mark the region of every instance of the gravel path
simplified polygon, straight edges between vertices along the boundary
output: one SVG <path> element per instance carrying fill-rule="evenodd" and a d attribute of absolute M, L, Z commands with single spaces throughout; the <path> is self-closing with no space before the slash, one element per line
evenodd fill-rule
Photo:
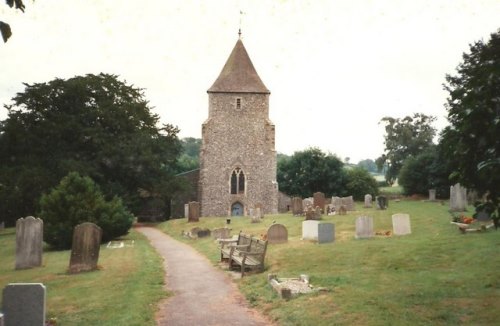
<path fill-rule="evenodd" d="M 166 288 L 175 294 L 161 303 L 156 317 L 158 325 L 184 325 L 188 326 L 201 325 L 251 325 L 260 326 L 272 324 L 256 311 L 249 308 L 244 298 L 226 273 L 212 266 L 211 262 L 189 246 L 174 239 L 155 228 L 140 226 L 135 228 L 147 237 L 159 253 L 164 259 L 164 263 Z"/>

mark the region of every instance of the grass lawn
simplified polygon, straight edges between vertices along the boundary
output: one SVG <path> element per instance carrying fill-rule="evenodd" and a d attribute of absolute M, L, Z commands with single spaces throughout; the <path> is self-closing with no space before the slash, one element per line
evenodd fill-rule
<path fill-rule="evenodd" d="M 15 271 L 15 228 L 0 231 L 0 290 L 10 283 L 20 282 L 43 283 L 47 289 L 47 318 L 57 318 L 57 325 L 154 325 L 155 304 L 164 296 L 162 262 L 145 237 L 133 230 L 124 239 L 136 241 L 134 247 L 127 247 L 119 249 L 107 249 L 105 245 L 101 246 L 99 261 L 100 270 L 96 271 L 72 275 L 66 273 L 69 263 L 70 251 L 44 251 L 42 267 L 24 270 Z"/>
<path fill-rule="evenodd" d="M 500 299 L 500 231 L 460 234 L 456 226 L 451 225 L 447 206 L 436 203 L 416 201 L 390 202 L 389 210 L 383 211 L 362 208 L 362 203 L 357 203 L 357 211 L 344 216 L 324 216 L 322 221 L 335 223 L 336 243 L 320 244 L 300 240 L 302 218 L 287 214 L 266 216 L 262 223 L 252 224 L 249 217 L 233 218 L 230 225 L 236 235 L 240 230 L 256 235 L 264 234 L 273 221 L 284 224 L 289 231 L 289 241 L 285 244 L 268 245 L 265 273 L 249 275 L 237 281 L 240 289 L 251 303 L 281 325 L 497 325 L 499 320 L 498 306 Z M 195 226 L 212 228 L 225 226 L 225 218 L 201 218 L 199 223 L 187 223 L 186 219 L 172 220 L 159 225 L 160 229 L 180 240 L 189 243 L 216 264 L 220 255 L 215 244 L 211 238 L 192 240 L 181 237 L 181 231 L 190 229 Z M 314 286 L 329 288 L 328 292 L 304 295 L 288 301 L 280 300 L 267 283 L 267 273 L 276 274 L 280 277 L 296 277 L 300 274 L 309 274 L 311 282 Z M 397 213 L 410 213 L 412 234 L 405 236 L 377 236 L 373 239 L 354 240 L 355 218 L 362 215 L 373 216 L 376 231 L 392 230 L 391 215 Z"/>

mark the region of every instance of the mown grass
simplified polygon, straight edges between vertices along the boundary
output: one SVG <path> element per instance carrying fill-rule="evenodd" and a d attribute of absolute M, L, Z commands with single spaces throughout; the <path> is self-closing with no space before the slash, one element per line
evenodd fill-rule
<path fill-rule="evenodd" d="M 294 217 L 289 214 L 266 216 L 263 223 L 251 224 L 249 217 L 233 218 L 230 225 L 235 235 L 239 230 L 256 235 L 264 234 L 273 221 L 284 224 L 289 231 L 289 241 L 285 244 L 269 245 L 266 260 L 266 272 L 247 276 L 237 282 L 249 302 L 281 325 L 496 325 L 498 321 L 498 303 L 500 299 L 499 258 L 500 233 L 493 230 L 483 233 L 460 234 L 455 226 L 451 225 L 447 206 L 437 203 L 414 201 L 391 202 L 387 211 L 361 208 L 362 203 L 357 203 L 357 211 L 345 216 L 324 216 L 323 221 L 335 223 L 336 239 L 334 243 L 320 245 L 312 242 L 300 240 L 302 217 Z M 186 219 L 172 220 L 159 225 L 160 229 L 191 245 L 204 254 L 216 265 L 219 256 L 216 244 L 210 239 L 191 240 L 182 237 L 180 232 L 196 226 L 212 228 L 225 226 L 225 218 L 201 218 L 200 223 L 187 223 Z M 373 216 L 376 231 L 392 230 L 391 214 L 408 212 L 411 216 L 412 235 L 403 236 L 380 236 L 367 240 L 354 240 L 355 218 L 362 215 Z M 296 277 L 300 274 L 309 274 L 313 285 L 319 287 L 325 287 L 330 291 L 300 296 L 289 301 L 280 300 L 267 283 L 267 273 L 276 274 L 280 277 Z"/>
<path fill-rule="evenodd" d="M 4 288 L 8 283 L 23 282 L 43 283 L 47 289 L 47 318 L 57 318 L 57 325 L 155 325 L 154 315 L 157 302 L 164 297 L 162 261 L 144 236 L 133 230 L 123 239 L 134 240 L 134 247 L 127 247 L 119 249 L 107 249 L 105 245 L 101 246 L 99 261 L 99 270 L 85 273 L 71 275 L 67 274 L 70 251 L 45 251 L 43 255 L 43 267 L 15 271 L 15 229 L 7 229 L 0 232 L 0 289 Z"/>

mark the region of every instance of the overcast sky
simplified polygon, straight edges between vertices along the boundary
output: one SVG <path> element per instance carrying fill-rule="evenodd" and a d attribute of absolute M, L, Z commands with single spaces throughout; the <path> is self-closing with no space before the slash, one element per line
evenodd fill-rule
<path fill-rule="evenodd" d="M 263 1 L 117 0 L 25 0 L 27 10 L 23 15 L 0 3 L 0 19 L 12 24 L 13 36 L 6 44 L 0 44 L 0 119 L 5 119 L 8 113 L 3 107 L 16 93 L 24 89 L 22 83 L 46 82 L 54 79 L 101 72 L 116 74 L 128 83 L 145 89 L 145 95 L 163 123 L 171 123 L 181 128 L 180 137 L 201 137 L 201 125 L 208 115 L 208 96 L 206 91 L 216 79 L 236 42 L 241 21 L 242 39 L 258 73 L 270 92 L 270 117 L 276 126 L 276 151 L 288 154 L 313 146 L 355 162 L 367 158 L 376 159 L 383 151 L 383 127 L 377 123 L 385 116 L 402 117 L 418 112 L 438 117 L 436 127 L 441 130 L 446 124 L 444 103 L 447 95 L 442 86 L 446 74 L 453 73 L 473 41 L 489 39 L 489 35 L 500 27 L 500 0 L 445 0 L 413 1 L 397 0 L 303 1 L 269 0 Z"/>

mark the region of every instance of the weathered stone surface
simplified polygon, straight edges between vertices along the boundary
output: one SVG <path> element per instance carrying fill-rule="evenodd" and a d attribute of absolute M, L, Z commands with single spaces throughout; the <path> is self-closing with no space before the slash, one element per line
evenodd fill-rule
<path fill-rule="evenodd" d="M 386 197 L 384 196 L 378 196 L 376 197 L 377 207 L 378 209 L 383 210 L 387 209 L 388 205 L 388 201 Z"/>
<path fill-rule="evenodd" d="M 345 197 L 341 198 L 341 205 L 343 205 L 345 206 L 347 211 L 355 211 L 355 206 L 354 201 L 352 196 L 347 196 L 349 197 Z"/>
<path fill-rule="evenodd" d="M 292 200 L 291 205 L 292 203 L 292 214 L 296 216 L 298 215 L 302 215 L 304 211 L 303 209 L 303 205 L 302 198 L 298 197 L 293 197 Z"/>
<path fill-rule="evenodd" d="M 286 227 L 284 225 L 280 224 L 273 224 L 268 228 L 267 233 L 267 240 L 269 244 L 275 244 L 284 243 L 288 241 L 288 231 Z"/>
<path fill-rule="evenodd" d="M 366 194 L 364 198 L 364 207 L 367 208 L 372 208 L 372 201 L 373 203 L 372 196 L 370 194 Z"/>
<path fill-rule="evenodd" d="M 184 204 L 184 217 L 187 218 L 189 217 L 189 204 Z"/>
<path fill-rule="evenodd" d="M 303 200 L 303 210 L 306 211 L 308 207 L 313 207 L 313 198 L 306 198 L 304 199 Z"/>
<path fill-rule="evenodd" d="M 411 234 L 411 229 L 410 218 L 409 214 L 404 214 L 398 213 L 400 214 L 396 214 L 392 215 L 393 231 L 394 235 L 404 235 Z"/>
<path fill-rule="evenodd" d="M 281 213 L 286 213 L 290 211 L 292 207 L 291 206 L 291 197 L 281 192 L 278 192 L 278 212 Z"/>
<path fill-rule="evenodd" d="M 305 214 L 305 220 L 316 220 L 316 211 L 312 209 L 314 208 L 312 206 L 308 206 L 308 207 Z"/>
<path fill-rule="evenodd" d="M 322 223 L 318 224 L 318 243 L 325 243 L 334 242 L 335 238 L 335 225 L 332 223 Z"/>
<path fill-rule="evenodd" d="M 5 326 L 41 326 L 45 325 L 46 307 L 46 289 L 44 285 L 40 283 L 11 283 L 6 286 L 3 291 L 2 304 L 2 309 L 4 314 Z"/>
<path fill-rule="evenodd" d="M 345 206 L 346 205 L 341 205 L 338 210 L 338 215 L 345 215 L 347 214 L 347 210 Z"/>
<path fill-rule="evenodd" d="M 5 222 L 3 221 L 1 222 L 0 223 L 0 230 L 6 229 L 5 228 Z M 1 324 L 0 326 L 2 326 Z"/>
<path fill-rule="evenodd" d="M 450 187 L 450 210 L 458 212 L 467 210 L 466 209 L 467 203 L 467 188 L 463 187 L 458 183 L 453 186 Z"/>
<path fill-rule="evenodd" d="M 76 273 L 95 270 L 98 262 L 102 232 L 101 228 L 93 223 L 86 222 L 75 226 L 73 234 L 72 247 L 70 260 L 69 271 L 71 273 Z"/>
<path fill-rule="evenodd" d="M 331 202 L 331 203 L 335 209 L 337 212 L 342 204 L 342 201 L 340 197 L 332 197 Z"/>
<path fill-rule="evenodd" d="M 25 218 L 21 218 L 16 221 L 16 256 L 15 269 L 23 269 L 41 266 L 42 262 L 43 222 L 41 219 L 30 216 Z"/>
<path fill-rule="evenodd" d="M 370 238 L 374 236 L 373 222 L 373 218 L 371 217 L 366 216 L 362 216 L 357 218 L 355 223 L 356 225 L 355 238 L 357 239 Z"/>
<path fill-rule="evenodd" d="M 212 231 L 212 237 L 215 239 L 226 239 L 231 238 L 230 232 L 231 234 L 231 229 L 224 227 L 222 228 L 217 228 L 213 230 Z"/>
<path fill-rule="evenodd" d="M 430 189 L 428 190 L 429 192 L 429 200 L 431 201 L 435 201 L 436 199 L 436 189 Z"/>
<path fill-rule="evenodd" d="M 302 239 L 305 240 L 318 240 L 318 229 L 319 221 L 313 220 L 307 220 L 302 222 Z"/>
<path fill-rule="evenodd" d="M 314 207 L 318 207 L 322 210 L 323 210 L 326 202 L 325 201 L 325 197 L 324 193 L 320 192 L 315 192 L 313 195 L 313 205 Z"/>
<path fill-rule="evenodd" d="M 188 222 L 199 222 L 200 214 L 200 203 L 198 202 L 189 202 L 188 205 Z"/>

